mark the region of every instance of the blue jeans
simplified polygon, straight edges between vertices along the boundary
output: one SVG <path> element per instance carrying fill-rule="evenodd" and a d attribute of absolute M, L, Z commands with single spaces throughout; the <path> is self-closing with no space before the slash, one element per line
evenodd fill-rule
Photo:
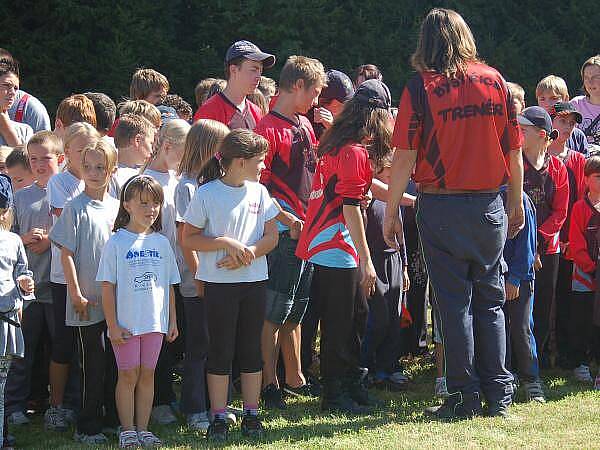
<path fill-rule="evenodd" d="M 445 354 L 445 367 L 448 390 L 451 394 L 459 391 L 466 394 L 482 391 L 489 404 L 510 404 L 512 391 L 512 374 L 505 368 L 506 346 L 505 321 L 502 307 L 505 301 L 502 254 L 507 232 L 507 220 L 501 195 L 494 193 L 480 193 L 441 195 L 419 193 L 417 204 L 417 223 L 423 247 L 424 256 L 440 319 L 440 325 Z"/>

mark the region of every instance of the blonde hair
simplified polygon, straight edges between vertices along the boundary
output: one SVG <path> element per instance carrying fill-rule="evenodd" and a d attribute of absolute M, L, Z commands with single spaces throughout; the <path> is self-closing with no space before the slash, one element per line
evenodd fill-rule
<path fill-rule="evenodd" d="M 160 111 L 152 104 L 144 100 L 130 100 L 121 103 L 118 105 L 119 115 L 121 116 L 127 114 L 133 114 L 141 116 L 147 119 L 155 128 L 159 128 L 161 125 L 161 118 Z"/>
<path fill-rule="evenodd" d="M 14 150 L 14 148 L 9 146 L 3 145 L 1 145 L 0 148 L 0 161 L 5 161 L 7 156 Z"/>
<path fill-rule="evenodd" d="M 8 208 L 0 208 L 0 229 L 4 231 L 10 231 L 12 228 L 14 220 L 14 212 L 11 206 Z"/>
<path fill-rule="evenodd" d="M 97 124 L 94 106 L 92 101 L 83 94 L 76 94 L 62 100 L 57 109 L 56 115 L 56 119 L 60 120 L 63 126 L 67 127 L 76 122 L 85 122 L 90 124 L 95 128 Z"/>
<path fill-rule="evenodd" d="M 472 33 L 469 27 L 461 16 L 453 10 L 441 8 L 435 8 L 429 11 L 422 24 L 416 50 L 411 57 L 411 63 L 414 69 L 419 72 L 436 72 L 444 75 L 449 78 L 453 78 L 459 73 L 465 73 L 468 62 L 479 62 L 475 41 Z"/>
<path fill-rule="evenodd" d="M 327 77 L 322 63 L 316 59 L 303 56 L 292 55 L 288 58 L 281 71 L 279 81 L 279 88 L 285 90 L 290 91 L 298 80 L 302 79 L 304 82 L 304 90 L 315 84 L 323 86 L 327 86 Z"/>
<path fill-rule="evenodd" d="M 277 90 L 277 85 L 274 79 L 265 76 L 261 76 L 259 83 L 258 88 L 263 94 L 266 98 L 268 100 L 276 94 Z"/>
<path fill-rule="evenodd" d="M 120 117 L 114 133 L 114 138 L 115 146 L 119 149 L 130 146 L 132 139 L 138 134 L 147 136 L 154 127 L 153 124 L 142 115 L 132 114 L 125 114 Z"/>
<path fill-rule="evenodd" d="M 266 98 L 262 92 L 258 88 L 252 93 L 247 95 L 246 98 L 253 103 L 259 107 L 264 115 L 269 114 L 269 104 Z"/>
<path fill-rule="evenodd" d="M 30 145 L 40 145 L 48 147 L 55 155 L 61 155 L 64 153 L 63 148 L 63 143 L 61 140 L 54 132 L 44 130 L 38 132 L 33 135 L 27 143 L 26 147 L 26 151 L 30 150 L 29 149 Z"/>
<path fill-rule="evenodd" d="M 230 130 L 227 126 L 220 122 L 208 119 L 201 119 L 192 126 L 187 135 L 184 150 L 184 154 L 178 168 L 178 175 L 186 174 L 191 177 L 198 178 L 201 174 L 201 169 L 216 153 L 223 140 Z"/>
<path fill-rule="evenodd" d="M 166 95 L 170 88 L 169 83 L 166 77 L 160 73 L 152 69 L 148 69 L 140 68 L 134 72 L 130 86 L 130 98 L 133 100 L 143 100 L 152 92 L 164 89 Z"/>
<path fill-rule="evenodd" d="M 210 77 L 202 80 L 196 85 L 194 92 L 196 103 L 199 108 L 206 100 L 208 91 L 213 84 L 219 80 L 215 78 Z"/>
<path fill-rule="evenodd" d="M 94 127 L 88 123 L 84 122 L 76 122 L 66 128 L 64 137 L 63 138 L 63 142 L 64 148 L 69 148 L 73 140 L 79 137 L 83 136 L 87 137 L 91 139 L 99 139 L 100 135 Z"/>
<path fill-rule="evenodd" d="M 85 161 L 86 155 L 91 152 L 96 152 L 103 155 L 105 160 L 107 174 L 112 174 L 117 164 L 118 157 L 116 149 L 109 143 L 103 139 L 99 139 L 90 143 L 83 149 L 82 154 L 82 162 Z"/>
<path fill-rule="evenodd" d="M 160 153 L 165 143 L 168 142 L 172 145 L 180 145 L 185 143 L 187 135 L 191 127 L 189 123 L 182 119 L 173 119 L 163 125 L 159 132 L 154 153 L 148 160 L 139 173 L 143 173 L 148 166 L 152 163 Z"/>
<path fill-rule="evenodd" d="M 589 92 L 587 91 L 583 82 L 584 78 L 584 73 L 585 69 L 589 66 L 596 66 L 600 67 L 600 54 L 598 54 L 587 59 L 583 64 L 580 72 L 583 86 L 582 88 L 584 92 L 585 96 L 589 98 L 590 96 Z"/>
<path fill-rule="evenodd" d="M 538 82 L 536 89 L 536 97 L 538 97 L 544 92 L 550 92 L 561 97 L 562 101 L 569 101 L 569 94 L 567 85 L 564 79 L 555 75 L 548 75 Z"/>

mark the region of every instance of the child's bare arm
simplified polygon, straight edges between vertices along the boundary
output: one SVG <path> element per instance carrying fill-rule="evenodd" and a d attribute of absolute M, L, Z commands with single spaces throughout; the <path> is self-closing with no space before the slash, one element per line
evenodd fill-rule
<path fill-rule="evenodd" d="M 105 281 L 102 284 L 102 305 L 105 318 L 111 341 L 118 345 L 123 344 L 127 338 L 132 335 L 129 331 L 119 326 L 116 319 L 115 284 Z"/>
<path fill-rule="evenodd" d="M 253 245 L 248 247 L 253 253 L 255 258 L 265 255 L 275 248 L 278 243 L 278 231 L 276 221 L 276 219 L 271 219 L 265 223 L 263 237 Z"/>
<path fill-rule="evenodd" d="M 88 300 L 82 295 L 75 266 L 73 252 L 64 247 L 61 247 L 61 264 L 62 264 L 68 291 L 73 306 L 75 310 L 80 316 L 82 320 L 87 320 L 88 316 Z"/>

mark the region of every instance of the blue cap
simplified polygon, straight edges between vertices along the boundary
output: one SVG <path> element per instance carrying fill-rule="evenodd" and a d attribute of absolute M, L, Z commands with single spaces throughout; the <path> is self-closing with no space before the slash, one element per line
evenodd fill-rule
<path fill-rule="evenodd" d="M 389 109 L 391 106 L 391 95 L 388 87 L 381 81 L 377 79 L 371 79 L 365 81 L 357 87 L 353 98 L 363 105 L 371 106 L 372 108 Z"/>
<path fill-rule="evenodd" d="M 264 68 L 271 68 L 275 63 L 276 59 L 274 55 L 262 52 L 258 46 L 247 40 L 242 40 L 234 43 L 227 50 L 225 58 L 225 63 L 228 63 L 234 59 L 242 57 L 254 61 L 262 62 Z"/>
<path fill-rule="evenodd" d="M 331 69 L 326 72 L 327 78 L 327 86 L 321 90 L 320 99 L 326 101 L 336 100 L 343 103 L 351 99 L 354 94 L 354 87 L 350 78 L 344 73 L 337 70 Z"/>
<path fill-rule="evenodd" d="M 170 121 L 174 119 L 178 119 L 179 117 L 177 114 L 176 110 L 172 107 L 164 105 L 158 105 L 157 108 L 159 111 L 161 115 L 161 126 L 164 125 Z"/>
<path fill-rule="evenodd" d="M 0 174 L 0 208 L 5 209 L 11 207 L 13 204 L 13 192 L 10 178 L 4 174 Z"/>
<path fill-rule="evenodd" d="M 524 109 L 518 117 L 518 122 L 520 125 L 533 126 L 544 130 L 551 139 L 556 139 L 558 136 L 558 131 L 552 128 L 552 120 L 549 114 L 544 108 L 537 106 L 533 106 Z"/>

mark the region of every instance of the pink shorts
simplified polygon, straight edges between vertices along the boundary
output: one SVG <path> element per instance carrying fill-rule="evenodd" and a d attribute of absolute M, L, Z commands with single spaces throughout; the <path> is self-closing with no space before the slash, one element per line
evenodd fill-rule
<path fill-rule="evenodd" d="M 118 369 L 121 370 L 130 370 L 142 366 L 146 368 L 155 369 L 161 349 L 164 334 L 157 332 L 152 332 L 144 334 L 130 337 L 123 344 L 119 345 L 112 344 Z"/>

